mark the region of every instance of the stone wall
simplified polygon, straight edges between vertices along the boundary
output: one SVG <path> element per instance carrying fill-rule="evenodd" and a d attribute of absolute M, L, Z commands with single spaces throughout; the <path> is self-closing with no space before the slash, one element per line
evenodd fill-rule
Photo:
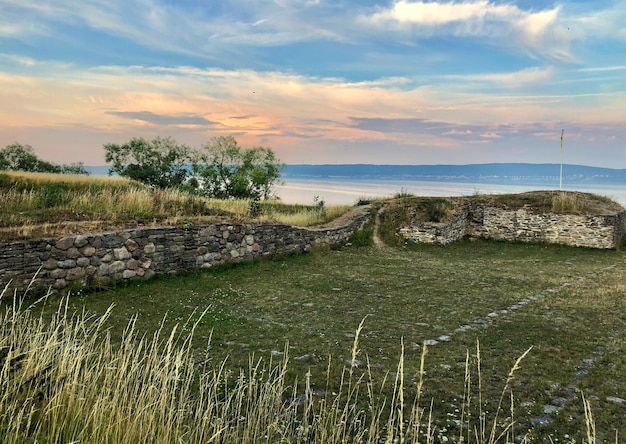
<path fill-rule="evenodd" d="M 446 244 L 466 236 L 499 240 L 544 243 L 555 243 L 575 246 L 607 249 L 616 248 L 626 233 L 626 211 L 608 215 L 581 215 L 546 213 L 534 213 L 525 209 L 512 210 L 487 206 L 480 203 L 473 202 L 466 205 L 447 223 L 423 223 L 401 228 L 400 232 L 403 236 L 416 242 Z"/>
<path fill-rule="evenodd" d="M 428 222 L 424 222 L 418 225 L 413 225 L 409 227 L 402 227 L 399 231 L 404 237 L 420 243 L 431 243 L 445 245 L 459 240 L 468 235 L 468 207 L 463 207 L 461 211 L 455 213 L 451 220 L 445 223 Z"/>
<path fill-rule="evenodd" d="M 217 265 L 292 254 L 308 251 L 315 245 L 331 245 L 346 242 L 354 232 L 362 228 L 370 219 L 369 212 L 363 211 L 343 226 L 331 229 L 309 229 L 273 224 L 218 224 L 188 228 L 178 227 L 167 227 L 134 229 L 117 232 L 10 242 L 0 242 L 0 291 L 10 283 L 10 288 L 25 288 L 37 273 L 32 285 L 36 288 L 61 290 L 71 285 L 99 286 L 108 282 L 151 277 L 158 273 L 176 273 L 208 268 Z"/>

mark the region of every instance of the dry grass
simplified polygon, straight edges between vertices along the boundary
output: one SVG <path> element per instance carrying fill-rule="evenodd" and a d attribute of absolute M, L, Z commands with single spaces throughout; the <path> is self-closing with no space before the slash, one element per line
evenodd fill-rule
<path fill-rule="evenodd" d="M 288 354 L 280 361 L 266 363 L 251 356 L 247 367 L 232 371 L 225 362 L 211 362 L 209 349 L 202 359 L 192 353 L 191 344 L 195 330 L 202 317 L 179 324 L 167 333 L 162 325 L 151 338 L 137 334 L 134 320 L 130 321 L 120 340 L 113 340 L 106 327 L 111 308 L 103 316 L 91 317 L 83 313 L 69 313 L 66 304 L 60 304 L 51 321 L 35 314 L 38 303 L 25 307 L 15 300 L 2 314 L 0 345 L 0 386 L 4 387 L 0 400 L 0 431 L 3 443 L 44 442 L 137 443 L 263 442 L 316 443 L 411 443 L 448 441 L 447 436 L 432 425 L 432 400 L 422 400 L 427 349 L 423 347 L 417 384 L 408 384 L 404 368 L 404 347 L 402 343 L 396 372 L 388 375 L 379 386 L 374 386 L 368 359 L 360 355 L 359 342 L 365 319 L 358 326 L 353 342 L 350 362 L 342 369 L 340 382 L 334 392 L 329 379 L 325 391 L 315 391 L 307 373 L 303 383 L 287 380 Z M 515 361 L 504 382 L 497 410 L 490 412 L 483 410 L 480 391 L 482 386 L 481 353 L 477 344 L 475 362 L 467 353 L 460 433 L 457 442 L 497 443 L 515 441 L 512 381 L 529 349 Z M 595 439 L 590 405 L 585 403 L 589 440 Z"/>
<path fill-rule="evenodd" d="M 294 226 L 307 227 L 323 224 L 338 218 L 350 211 L 354 207 L 347 205 L 328 206 L 323 212 L 318 211 L 313 207 L 305 207 L 295 212 L 291 213 L 270 212 L 265 220 Z"/>
<path fill-rule="evenodd" d="M 33 186 L 45 184 L 51 182 L 71 183 L 77 186 L 81 186 L 87 188 L 96 184 L 108 186 L 117 186 L 121 188 L 131 186 L 143 186 L 137 182 L 125 178 L 117 177 L 88 176 L 82 175 L 60 174 L 31 172 L 13 171 L 2 171 L 0 177 L 4 181 L 8 180 L 11 184 L 21 188 L 32 188 Z"/>
<path fill-rule="evenodd" d="M 561 192 L 554 195 L 552 201 L 552 212 L 559 213 L 582 214 L 588 212 L 589 208 L 589 200 L 588 196 L 581 193 L 569 193 Z"/>
<path fill-rule="evenodd" d="M 39 237 L 73 233 L 81 233 L 150 225 L 203 224 L 226 220 L 234 222 L 276 222 L 302 226 L 308 226 L 325 223 L 348 210 L 348 206 L 329 207 L 321 211 L 313 205 L 286 205 L 276 201 L 261 201 L 256 209 L 251 200 L 226 200 L 210 199 L 177 190 L 166 190 L 152 189 L 134 181 L 118 178 L 98 178 L 36 173 L 0 173 L 0 207 L 4 210 L 0 215 L 0 239 L 13 239 L 27 237 Z"/>
<path fill-rule="evenodd" d="M 471 199 L 487 203 L 491 205 L 513 209 L 525 208 L 534 212 L 550 212 L 570 214 L 589 214 L 593 215 L 604 214 L 612 214 L 625 210 L 620 204 L 607 197 L 589 193 L 570 191 L 534 191 L 525 193 L 513 194 L 489 195 L 482 195 L 472 196 Z"/>

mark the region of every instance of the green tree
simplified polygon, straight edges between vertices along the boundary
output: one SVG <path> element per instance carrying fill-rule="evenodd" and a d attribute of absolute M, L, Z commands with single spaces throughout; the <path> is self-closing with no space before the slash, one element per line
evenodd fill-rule
<path fill-rule="evenodd" d="M 277 185 L 285 165 L 279 161 L 271 149 L 263 147 L 257 147 L 249 149 L 242 149 L 238 144 L 235 138 L 231 136 L 222 136 L 211 139 L 196 155 L 193 167 L 194 175 L 198 177 L 202 183 L 200 191 L 207 196 L 222 199 L 236 198 L 260 200 L 271 197 L 275 184 Z"/>
<path fill-rule="evenodd" d="M 189 147 L 179 144 L 172 138 L 161 138 L 157 137 L 151 141 L 141 138 L 134 138 L 122 145 L 114 144 L 104 144 L 106 162 L 112 164 L 108 174 L 116 173 L 121 176 L 130 178 L 158 188 L 174 188 L 183 186 L 189 177 L 191 172 L 187 166 L 191 161 L 191 151 Z"/>
<path fill-rule="evenodd" d="M 16 142 L 16 143 L 7 146 L 0 151 L 0 170 L 7 170 L 36 171 L 40 161 L 34 153 L 33 148 L 29 145 L 23 145 Z"/>
<path fill-rule="evenodd" d="M 63 174 L 84 175 L 89 175 L 89 172 L 87 171 L 82 163 L 74 163 L 70 164 L 66 164 L 60 165 L 59 173 Z"/>
<path fill-rule="evenodd" d="M 16 170 L 30 172 L 55 173 L 60 174 L 81 174 L 88 175 L 89 173 L 85 169 L 82 163 L 68 164 L 58 165 L 39 159 L 34 152 L 33 148 L 29 145 L 23 145 L 16 142 L 0 150 L 0 170 Z"/>

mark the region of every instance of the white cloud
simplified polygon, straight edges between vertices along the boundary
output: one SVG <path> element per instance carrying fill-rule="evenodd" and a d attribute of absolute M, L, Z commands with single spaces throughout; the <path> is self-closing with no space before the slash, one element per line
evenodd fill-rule
<path fill-rule="evenodd" d="M 389 8 L 382 9 L 371 15 L 361 17 L 361 21 L 374 27 L 399 32 L 407 32 L 417 38 L 438 35 L 452 35 L 460 37 L 473 36 L 487 39 L 493 45 L 513 48 L 520 46 L 529 53 L 559 60 L 568 61 L 575 61 L 570 51 L 570 35 L 566 32 L 566 27 L 558 22 L 561 11 L 560 6 L 541 11 L 529 11 L 510 4 L 496 4 L 487 0 L 434 2 L 398 0 Z"/>
<path fill-rule="evenodd" d="M 18 25 L 20 24 L 10 23 L 0 23 L 0 36 L 14 36 L 19 34 L 22 30 L 22 28 Z"/>
<path fill-rule="evenodd" d="M 463 135 L 463 136 L 467 135 L 471 135 L 473 132 L 470 130 L 463 130 L 453 129 L 442 133 L 440 134 L 444 136 L 449 135 Z"/>
<path fill-rule="evenodd" d="M 6 54 L 0 53 L 0 60 L 4 60 L 22 66 L 28 67 L 32 67 L 38 64 L 36 60 L 29 57 L 25 57 L 11 54 Z"/>
<path fill-rule="evenodd" d="M 517 71 L 512 72 L 498 73 L 470 74 L 462 75 L 444 75 L 439 77 L 451 80 L 459 80 L 465 82 L 480 82 L 493 83 L 515 88 L 542 83 L 553 78 L 555 74 L 555 69 L 550 66 L 548 67 L 532 67 Z"/>
<path fill-rule="evenodd" d="M 50 74 L 61 73 L 66 76 L 75 67 L 70 63 L 64 63 L 56 61 L 44 60 L 40 60 L 29 57 L 11 54 L 0 53 L 0 67 L 2 67 L 8 72 L 25 72 L 34 77 L 44 77 Z M 32 69 L 36 67 L 36 71 Z"/>
<path fill-rule="evenodd" d="M 583 68 L 576 70 L 579 72 L 604 72 L 621 71 L 626 70 L 626 65 L 618 65 L 614 66 L 595 67 L 589 68 Z"/>
<path fill-rule="evenodd" d="M 440 3 L 436 2 L 412 2 L 405 0 L 399 0 L 389 9 L 374 14 L 370 19 L 374 22 L 396 21 L 400 23 L 416 24 L 428 26 L 440 25 L 452 22 L 457 22 L 473 20 L 484 20 L 488 15 L 501 16 L 505 16 L 517 8 L 506 5 L 499 6 L 491 5 L 486 1 L 468 2 L 459 3 L 455 2 Z"/>
<path fill-rule="evenodd" d="M 605 8 L 598 8 L 594 1 L 589 3 L 589 10 L 580 13 L 570 18 L 568 27 L 569 31 L 582 38 L 592 40 L 600 40 L 604 39 L 613 40 L 626 40 L 626 1 L 618 0 L 607 4 Z"/>

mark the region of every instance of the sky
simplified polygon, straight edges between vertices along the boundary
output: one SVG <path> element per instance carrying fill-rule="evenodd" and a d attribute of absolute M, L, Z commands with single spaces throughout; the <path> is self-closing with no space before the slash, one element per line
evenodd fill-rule
<path fill-rule="evenodd" d="M 626 169 L 626 1 L 470 0 L 462 1 L 356 0 L 0 0 L 0 148 L 15 142 L 31 145 L 39 157 L 59 163 L 104 164 L 104 143 L 125 143 L 135 137 L 171 137 L 181 143 L 198 148 L 218 136 L 233 135 L 244 149 L 257 146 L 271 147 L 283 163 L 460 164 L 503 162 L 554 163 L 566 163 Z"/>

